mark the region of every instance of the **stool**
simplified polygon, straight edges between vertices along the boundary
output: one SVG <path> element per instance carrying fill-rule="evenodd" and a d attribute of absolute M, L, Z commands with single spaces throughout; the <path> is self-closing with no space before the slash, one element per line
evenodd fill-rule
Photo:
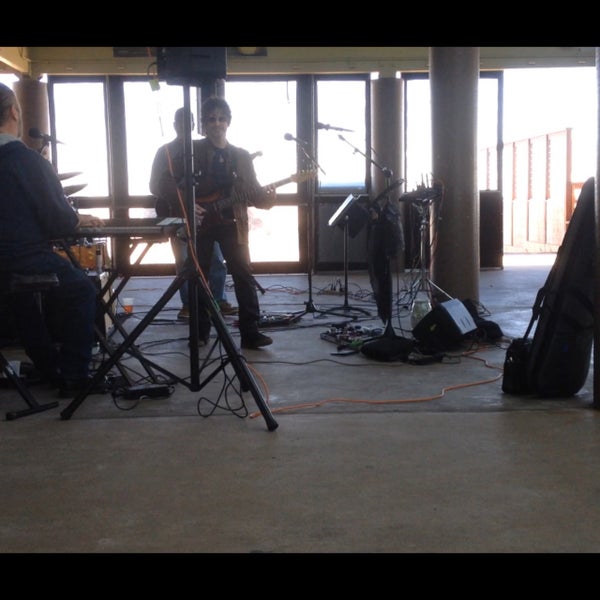
<path fill-rule="evenodd" d="M 15 371 L 0 349 L 0 367 L 7 378 L 15 387 L 28 406 L 28 408 L 17 411 L 10 411 L 6 413 L 6 420 L 14 420 L 18 418 L 58 407 L 59 403 L 55 401 L 43 404 L 39 404 L 28 388 Z M 42 292 L 59 285 L 59 281 L 56 273 L 33 275 L 28 275 L 15 273 L 9 276 L 8 285 L 3 291 L 10 294 L 15 293 L 28 292 L 32 292 L 37 295 L 39 305 L 41 310 Z"/>

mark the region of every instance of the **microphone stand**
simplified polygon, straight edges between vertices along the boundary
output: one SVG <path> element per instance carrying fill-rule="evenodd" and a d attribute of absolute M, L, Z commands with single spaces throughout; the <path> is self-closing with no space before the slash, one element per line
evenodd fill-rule
<path fill-rule="evenodd" d="M 338 138 L 353 148 L 354 153 L 359 153 L 380 170 L 385 179 L 385 189 L 369 205 L 369 211 L 372 217 L 372 221 L 370 225 L 381 217 L 380 201 L 384 200 L 383 205 L 389 201 L 389 193 L 404 182 L 403 178 L 392 182 L 393 173 L 392 170 L 381 165 L 370 156 L 367 155 L 348 141 L 343 135 L 339 134 Z M 386 318 L 383 319 L 386 325 L 382 338 L 396 338 L 392 323 L 392 296 L 391 273 L 389 259 L 386 255 L 383 260 L 387 261 L 382 279 L 386 277 L 386 282 L 379 281 L 379 287 L 384 288 L 389 287 L 388 293 L 386 298 L 377 302 L 378 308 L 378 312 L 384 312 Z M 369 247 L 373 243 L 372 236 L 369 234 Z M 383 245 L 385 252 L 385 240 L 378 240 L 379 243 Z M 386 301 L 385 310 L 381 310 L 380 305 L 383 306 L 383 301 Z M 370 275 L 375 279 L 375 274 Z"/>
<path fill-rule="evenodd" d="M 308 299 L 305 303 L 305 310 L 300 316 L 310 313 L 318 313 L 325 314 L 327 311 L 318 310 L 315 306 L 313 299 L 312 284 L 313 257 L 312 252 L 314 221 L 314 183 L 311 183 L 312 186 L 307 205 L 308 207 L 307 230 L 307 264 L 308 286 Z M 299 148 L 304 156 L 311 164 L 313 168 L 316 168 L 324 174 L 326 174 L 315 158 L 304 148 L 303 144 L 297 141 L 297 148 Z"/>
<path fill-rule="evenodd" d="M 325 176 L 327 174 L 326 173 L 318 163 L 314 157 L 309 154 L 301 143 L 297 143 L 298 146 L 306 158 L 312 165 L 314 167 L 321 171 Z"/>
<path fill-rule="evenodd" d="M 43 154 L 44 150 L 49 146 L 49 141 L 46 139 L 42 139 L 40 146 L 37 152 L 40 154 Z"/>
<path fill-rule="evenodd" d="M 358 153 L 368 160 L 381 171 L 386 181 L 386 188 L 390 187 L 391 178 L 393 177 L 393 173 L 390 169 L 379 164 L 372 158 L 368 156 L 363 152 L 348 141 L 343 135 L 339 134 L 338 137 L 339 139 L 347 144 L 353 149 L 354 153 Z M 378 199 L 382 197 L 380 196 Z"/>

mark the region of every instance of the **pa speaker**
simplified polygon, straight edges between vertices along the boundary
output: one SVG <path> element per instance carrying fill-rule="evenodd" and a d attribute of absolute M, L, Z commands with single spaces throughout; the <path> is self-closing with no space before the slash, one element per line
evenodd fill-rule
<path fill-rule="evenodd" d="M 226 47 L 158 47 L 157 52 L 157 69 L 159 79 L 165 80 L 168 84 L 177 85 L 188 85 L 199 86 L 213 80 L 226 78 Z"/>
<path fill-rule="evenodd" d="M 467 334 L 475 331 L 477 327 L 471 314 L 460 300 L 454 299 L 438 304 L 413 328 L 413 335 L 419 344 L 421 350 L 425 349 L 434 352 L 450 350 L 458 346 Z"/>

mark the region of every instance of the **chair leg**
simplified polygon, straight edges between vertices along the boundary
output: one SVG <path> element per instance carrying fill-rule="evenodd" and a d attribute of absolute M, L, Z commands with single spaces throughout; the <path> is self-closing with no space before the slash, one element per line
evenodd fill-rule
<path fill-rule="evenodd" d="M 6 420 L 12 420 L 54 408 L 59 407 L 59 402 L 56 401 L 44 404 L 39 404 L 14 370 L 1 351 L 0 354 L 0 367 L 6 376 L 13 384 L 27 404 L 29 408 L 16 411 L 10 411 L 6 413 Z"/>

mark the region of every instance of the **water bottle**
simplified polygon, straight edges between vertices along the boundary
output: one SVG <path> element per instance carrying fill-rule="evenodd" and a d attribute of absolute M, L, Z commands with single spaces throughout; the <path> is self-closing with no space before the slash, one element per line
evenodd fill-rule
<path fill-rule="evenodd" d="M 421 319 L 431 311 L 431 303 L 428 294 L 424 291 L 418 291 L 411 305 L 411 326 L 413 330 L 421 320 Z"/>

